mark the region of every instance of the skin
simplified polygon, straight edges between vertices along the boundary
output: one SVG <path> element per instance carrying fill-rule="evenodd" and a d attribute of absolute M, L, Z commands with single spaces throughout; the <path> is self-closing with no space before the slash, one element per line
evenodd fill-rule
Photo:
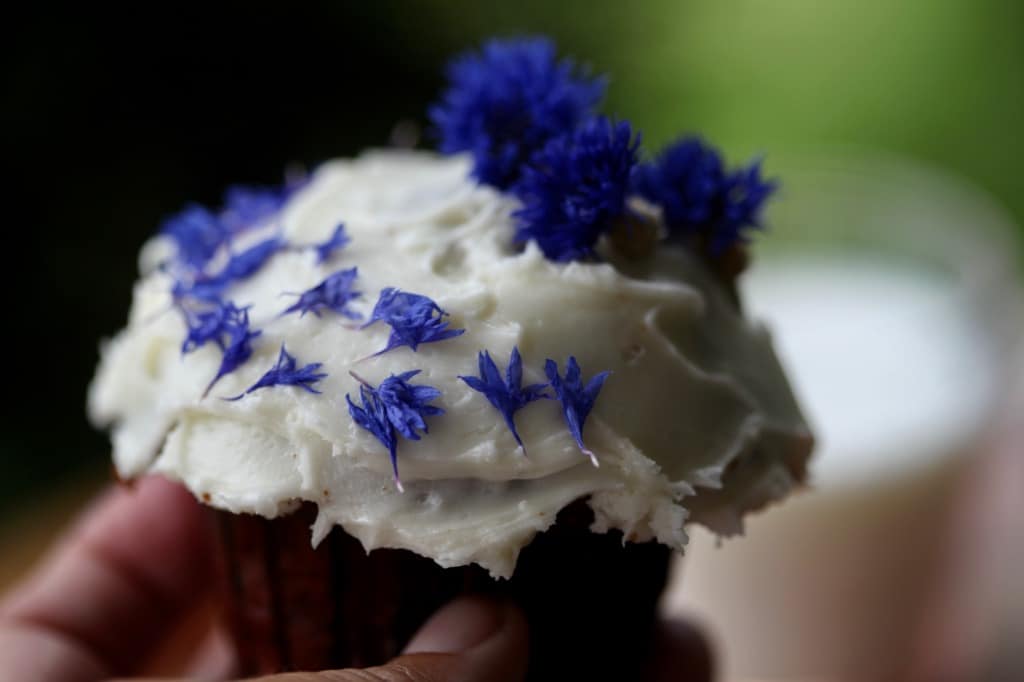
<path fill-rule="evenodd" d="M 161 478 L 151 476 L 131 486 L 114 486 L 93 503 L 30 575 L 0 602 L 0 668 L 13 679 L 25 682 L 90 682 L 115 678 L 132 679 L 182 619 L 204 599 L 213 580 L 213 545 L 201 507 L 185 489 Z M 260 678 L 267 682 L 508 682 L 523 679 L 528 654 L 526 622 L 513 605 L 476 598 L 462 598 L 443 607 L 420 629 L 401 656 L 383 666 L 369 669 L 286 674 Z M 706 641 L 691 625 L 667 621 L 660 626 L 655 654 L 640 679 L 710 681 L 711 660 Z M 215 631 L 196 650 L 178 679 L 232 679 L 233 659 L 223 634 Z"/>

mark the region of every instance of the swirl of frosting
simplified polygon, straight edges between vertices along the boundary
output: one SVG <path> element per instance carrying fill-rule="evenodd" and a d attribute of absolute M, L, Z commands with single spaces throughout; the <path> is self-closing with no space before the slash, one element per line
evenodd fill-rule
<path fill-rule="evenodd" d="M 812 439 L 762 326 L 744 319 L 727 290 L 701 259 L 680 246 L 664 245 L 640 259 L 570 264 L 549 262 L 534 245 L 513 247 L 515 199 L 470 179 L 470 158 L 415 152 L 373 152 L 352 161 L 329 162 L 264 226 L 293 245 L 323 242 L 343 221 L 352 242 L 321 264 L 311 250 L 282 250 L 251 277 L 234 284 L 229 295 L 261 331 L 249 360 L 201 397 L 221 358 L 213 343 L 182 357 L 185 322 L 172 311 L 171 276 L 154 265 L 168 254 L 168 243 L 157 237 L 144 248 L 128 326 L 105 345 L 88 400 L 93 422 L 111 427 L 116 469 L 125 479 L 154 471 L 179 480 L 208 504 L 228 511 L 275 517 L 308 500 L 320 508 L 311 539 L 317 544 L 336 524 L 371 548 L 405 548 L 450 567 L 476 562 L 496 576 L 511 576 L 519 551 L 572 501 L 586 497 L 595 515 L 594 532 L 620 529 L 632 541 L 656 540 L 681 550 L 686 541 L 685 522 L 700 521 L 723 535 L 738 532 L 743 513 L 782 497 L 802 479 Z M 515 346 L 522 352 L 524 384 L 544 382 L 544 359 L 577 356 L 585 372 L 612 371 L 585 426 L 587 445 L 601 460 L 598 468 L 575 445 L 556 401 L 534 400 L 515 415 L 528 455 L 518 448 L 499 411 L 457 377 L 476 372 L 477 353 L 485 349 L 503 363 Z M 467 330 L 459 337 L 373 356 L 388 341 L 386 324 L 362 329 L 339 315 L 279 315 L 294 299 L 282 294 L 310 289 L 337 269 L 359 266 L 358 289 L 366 295 L 349 306 L 366 317 L 379 291 L 390 286 L 428 296 L 451 314 L 451 326 Z M 387 450 L 349 417 L 344 396 L 359 394 L 351 370 L 372 383 L 414 368 L 422 370 L 416 379 L 439 389 L 444 416 L 431 418 L 429 436 L 400 443 L 399 454 L 404 493 L 394 487 Z M 219 399 L 244 393 L 275 362 L 282 342 L 300 361 L 323 363 L 318 395 L 289 386 L 256 391 L 235 402 Z"/>

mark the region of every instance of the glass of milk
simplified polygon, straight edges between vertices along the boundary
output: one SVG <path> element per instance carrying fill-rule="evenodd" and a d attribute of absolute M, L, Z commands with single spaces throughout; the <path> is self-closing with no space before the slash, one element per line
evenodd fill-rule
<path fill-rule="evenodd" d="M 668 612 L 683 612 L 703 623 L 714 637 L 723 679 L 798 679 L 821 675 L 836 679 L 894 679 L 899 675 L 942 544 L 955 486 L 973 457 L 1005 388 L 1003 379 L 1021 351 L 1022 303 L 1014 226 L 998 207 L 962 182 L 898 159 L 839 155 L 787 164 L 782 195 L 771 210 L 771 230 L 753 245 L 753 265 L 740 279 L 745 308 L 772 331 L 777 351 L 818 439 L 807 490 L 746 520 L 746 536 L 718 542 L 703 529 L 691 528 L 692 541 L 665 601 Z"/>

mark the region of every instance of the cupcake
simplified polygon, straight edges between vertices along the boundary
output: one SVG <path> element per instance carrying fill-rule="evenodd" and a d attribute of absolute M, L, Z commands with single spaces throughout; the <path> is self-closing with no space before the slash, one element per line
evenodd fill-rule
<path fill-rule="evenodd" d="M 193 204 L 169 219 L 143 250 L 128 325 L 105 345 L 88 401 L 92 419 L 111 430 L 116 470 L 123 480 L 154 472 L 181 482 L 211 509 L 223 539 L 227 610 L 246 674 L 381 663 L 394 655 L 435 608 L 465 591 L 504 595 L 524 606 L 531 629 L 531 677 L 545 680 L 566 671 L 629 675 L 644 655 L 669 557 L 685 548 L 687 523 L 702 523 L 725 537 L 741 531 L 743 514 L 783 497 L 803 480 L 812 440 L 763 326 L 744 318 L 734 287 L 752 230 L 775 184 L 762 180 L 758 164 L 728 169 L 715 149 L 698 138 L 683 138 L 645 161 L 633 126 L 597 115 L 605 81 L 557 55 L 549 40 L 533 38 L 491 42 L 451 63 L 448 88 L 429 114 L 440 151 L 377 151 L 320 165 L 310 176 L 275 189 L 232 187 L 219 211 Z"/>

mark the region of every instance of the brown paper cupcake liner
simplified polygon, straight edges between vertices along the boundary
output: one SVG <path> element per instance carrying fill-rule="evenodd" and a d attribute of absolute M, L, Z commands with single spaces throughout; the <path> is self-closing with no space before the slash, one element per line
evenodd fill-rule
<path fill-rule="evenodd" d="M 510 599 L 523 608 L 530 627 L 529 680 L 635 678 L 647 657 L 658 600 L 666 581 L 670 550 L 658 543 L 623 543 L 622 533 L 594 534 L 589 529 L 593 514 L 582 499 L 561 511 L 554 525 L 522 550 L 512 579 L 496 580 L 477 565 L 444 569 L 433 561 L 406 550 L 380 549 L 366 553 L 359 542 L 338 527 L 314 550 L 310 545 L 310 529 L 317 508 L 307 503 L 293 513 L 276 519 L 215 511 L 223 545 L 228 623 L 237 648 L 243 675 L 378 665 L 397 655 L 416 631 L 441 605 L 462 594 L 484 594 Z"/>

